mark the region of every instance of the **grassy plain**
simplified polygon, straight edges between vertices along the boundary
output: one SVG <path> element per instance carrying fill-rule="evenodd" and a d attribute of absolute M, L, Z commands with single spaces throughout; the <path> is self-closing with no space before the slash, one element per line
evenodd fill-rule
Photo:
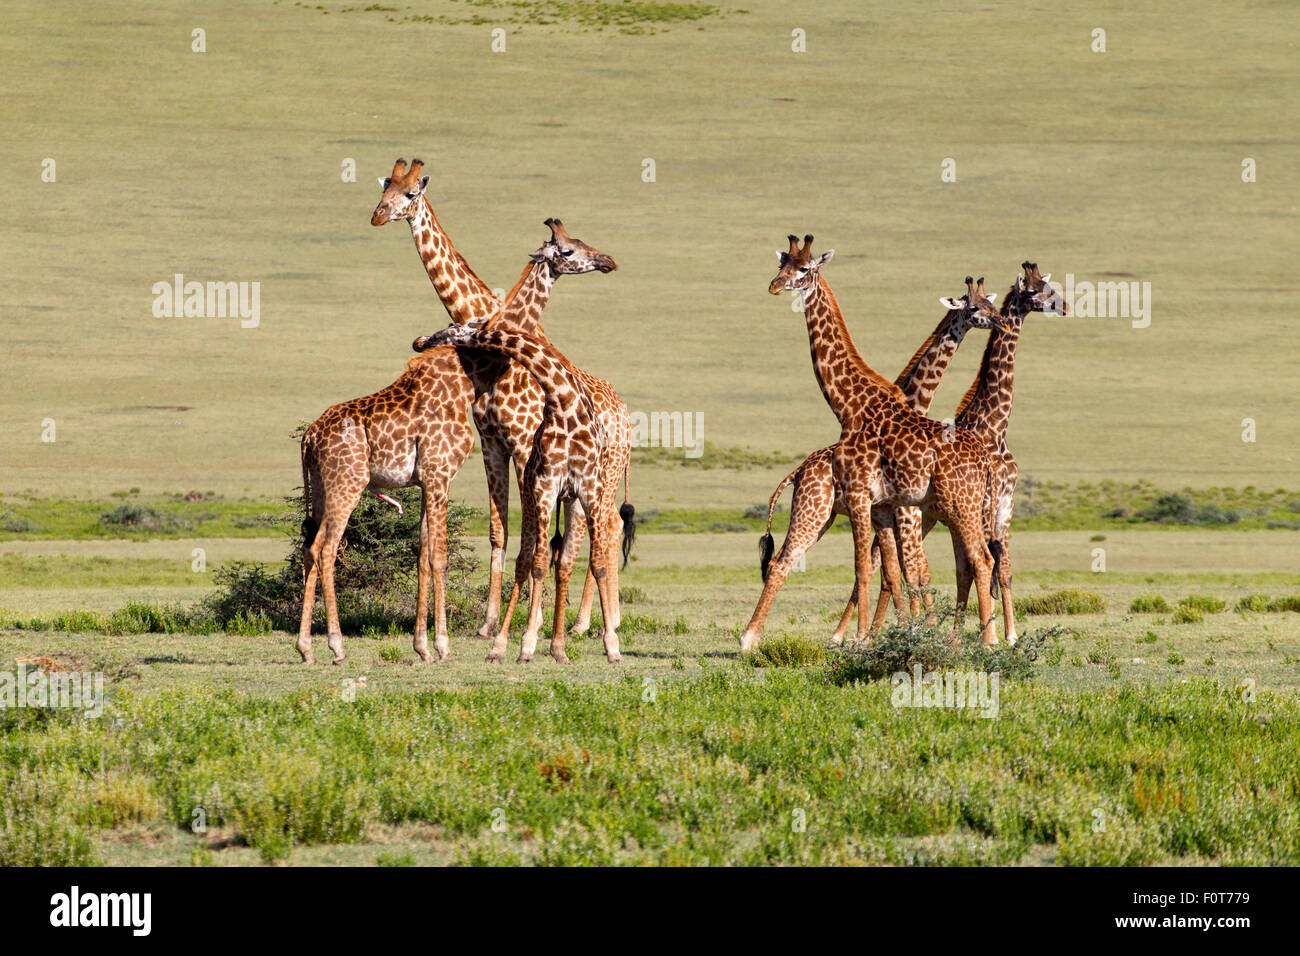
<path fill-rule="evenodd" d="M 1094 281 L 1131 276 L 1152 283 L 1152 325 L 1136 330 L 1124 318 L 1031 321 L 1020 350 L 1011 444 L 1026 471 L 1042 479 L 1149 479 L 1162 488 L 1292 484 L 1300 442 L 1290 246 L 1297 231 L 1296 138 L 1276 121 L 1288 112 L 1300 72 L 1292 46 L 1300 11 L 1285 1 L 1243 7 L 1193 0 L 1177 16 L 1116 1 L 1035 11 L 1007 1 L 957 11 L 909 1 L 878 9 L 838 0 L 798 9 L 765 1 L 634 36 L 595 22 L 521 23 L 519 6 L 408 2 L 395 14 L 340 2 L 140 3 L 123 12 L 14 0 L 0 42 L 0 83 L 6 92 L 0 204 L 26 213 L 0 233 L 5 380 L 0 396 L 0 490 L 59 494 L 213 489 L 227 496 L 278 497 L 299 480 L 289 431 L 333 402 L 382 387 L 399 372 L 413 337 L 445 322 L 403 227 L 369 227 L 377 186 L 396 156 L 423 156 L 442 223 L 491 286 L 509 287 L 550 214 L 621 261 L 618 273 L 563 281 L 545 317 L 554 340 L 578 362 L 615 382 L 633 409 L 701 412 L 707 440 L 764 454 L 802 454 L 835 438 L 835 427 L 809 374 L 802 321 L 765 290 L 784 234 L 809 231 L 839 255 L 827 272 L 867 360 L 892 375 L 942 314 L 937 301 L 973 272 L 1003 290 L 1023 258 Z M 633 478 L 643 506 L 697 508 L 763 500 L 784 467 L 742 471 L 639 468 Z M 179 272 L 194 280 L 261 281 L 261 325 L 242 330 L 237 319 L 155 319 L 151 286 Z M 952 408 L 977 368 L 980 343 L 971 339 L 941 389 L 934 413 Z M 484 482 L 473 466 L 456 482 L 456 496 L 481 505 Z M 507 52 L 491 53 L 491 27 L 507 29 Z M 1242 158 L 1257 160 L 1258 182 L 1241 182 Z M 957 160 L 957 182 L 940 182 L 943 159 Z M 40 181 L 42 159 L 57 161 L 57 182 Z M 190 52 L 193 29 L 206 29 L 206 53 Z M 807 53 L 792 53 L 792 29 L 806 30 Z M 1255 444 L 1240 441 L 1245 417 L 1258 423 Z M 1107 52 L 1090 50 L 1096 27 L 1107 30 Z M 55 419 L 57 442 L 41 442 L 44 418 Z M 356 183 L 341 181 L 343 160 L 356 160 Z M 642 182 L 643 159 L 655 160 L 655 182 Z M 413 22 L 418 15 L 480 22 Z"/>
<path fill-rule="evenodd" d="M 0 709 L 0 863 L 1239 863 L 1299 862 L 1300 613 L 1236 611 L 1242 598 L 1300 594 L 1296 560 L 1297 341 L 1290 327 L 1300 142 L 1285 124 L 1300 76 L 1295 5 L 1185 2 L 1178 16 L 1117 2 L 1043 11 L 1000 0 L 962 11 L 909 1 L 871 9 L 852 2 L 681 5 L 685 19 L 653 5 L 409 2 L 397 6 L 216 0 L 199 8 L 155 2 L 115 11 L 13 0 L 0 39 L 0 86 L 5 92 L 0 203 L 21 213 L 0 234 L 0 363 L 0 673 L 27 662 L 106 675 L 109 712 L 98 722 L 55 710 Z M 299 667 L 289 634 L 131 634 L 99 626 L 129 601 L 191 606 L 210 592 L 212 569 L 230 560 L 279 561 L 287 544 L 273 520 L 300 479 L 292 429 L 333 402 L 383 387 L 401 370 L 411 338 L 446 322 L 402 226 L 370 228 L 376 183 L 398 155 L 425 158 L 431 198 L 447 230 L 490 286 L 509 287 L 551 214 L 621 262 L 614 275 L 563 281 L 544 318 L 553 339 L 578 363 L 614 381 L 633 410 L 701 414 L 705 458 L 681 462 L 681 448 L 634 452 L 633 499 L 645 521 L 627 572 L 623 664 L 610 668 L 593 639 L 570 642 L 572 664 L 486 665 L 478 638 L 454 633 L 452 662 L 417 667 L 406 634 L 349 635 L 346 666 Z M 802 319 L 764 291 L 785 233 L 810 231 L 838 254 L 826 272 L 867 361 L 891 376 L 928 332 L 967 272 L 1001 291 L 1027 256 L 1061 279 L 1150 281 L 1151 327 L 1120 318 L 1033 319 L 1020 345 L 1010 442 L 1023 468 L 1013 556 L 1024 604 L 1070 588 L 1097 595 L 1100 612 L 1027 616 L 1021 632 L 1045 637 L 1034 678 L 1003 682 L 1001 716 L 890 706 L 888 684 L 837 686 L 822 663 L 762 669 L 735 658 L 736 637 L 758 596 L 755 538 L 774 483 L 838 431 L 810 375 Z M 849 592 L 850 540 L 830 533 L 786 585 L 767 628 L 770 641 L 823 641 Z M 151 286 L 180 272 L 188 279 L 261 282 L 262 320 L 154 318 Z M 942 417 L 974 376 L 983 342 L 975 335 L 959 354 L 933 408 Z M 1193 512 L 1183 527 L 1138 518 L 1162 492 L 1185 492 Z M 951 590 L 953 559 L 941 533 L 927 547 L 939 589 Z M 452 487 L 458 501 L 485 504 L 477 455 Z M 190 832 L 196 807 L 211 817 L 205 835 Z M 1244 157 L 1257 161 L 1258 182 L 1241 182 Z M 957 182 L 940 182 L 943 159 L 956 160 Z M 193 29 L 206 30 L 206 53 L 190 52 Z M 1093 29 L 1106 29 L 1107 52 L 1091 52 Z M 496 26 L 506 29 L 507 51 L 490 52 Z M 1154 594 L 1168 609 L 1131 610 Z M 1189 596 L 1214 610 L 1180 612 Z"/>

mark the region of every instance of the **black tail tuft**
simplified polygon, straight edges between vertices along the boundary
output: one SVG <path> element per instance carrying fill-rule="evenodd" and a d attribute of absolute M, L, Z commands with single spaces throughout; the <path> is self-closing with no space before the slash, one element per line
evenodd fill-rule
<path fill-rule="evenodd" d="M 619 514 L 623 524 L 623 531 L 621 545 L 623 560 L 623 567 L 626 568 L 633 545 L 636 533 L 635 516 L 635 507 L 629 503 L 625 502 L 620 508 Z"/>
<path fill-rule="evenodd" d="M 304 539 L 304 547 L 311 547 L 316 537 L 319 527 L 318 523 L 314 518 L 309 516 L 302 523 L 301 528 Z"/>
<path fill-rule="evenodd" d="M 998 541 L 994 540 L 989 542 L 989 549 L 993 559 L 992 577 L 990 583 L 990 592 L 992 597 L 997 598 L 1000 592 L 999 581 L 999 571 L 1003 550 L 1002 544 Z"/>
<path fill-rule="evenodd" d="M 550 540 L 550 566 L 554 567 L 559 560 L 564 543 L 564 535 L 560 529 L 560 509 L 556 508 L 555 512 L 556 528 L 555 532 Z"/>
<path fill-rule="evenodd" d="M 761 577 L 764 583 L 768 580 L 770 566 L 774 553 L 774 539 L 771 533 L 769 532 L 761 536 L 759 545 L 760 551 L 760 563 Z"/>

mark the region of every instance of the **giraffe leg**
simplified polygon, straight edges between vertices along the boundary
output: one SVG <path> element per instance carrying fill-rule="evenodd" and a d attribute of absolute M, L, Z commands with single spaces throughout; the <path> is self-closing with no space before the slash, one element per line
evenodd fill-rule
<path fill-rule="evenodd" d="M 791 505 L 790 526 L 779 553 L 769 566 L 760 598 L 748 624 L 740 636 L 740 652 L 745 653 L 751 652 L 761 639 L 765 623 L 776 597 L 788 576 L 810 547 L 821 537 L 834 521 L 834 502 L 829 469 L 823 474 L 802 474 L 795 481 Z"/>
<path fill-rule="evenodd" d="M 869 597 L 872 569 L 871 543 L 872 539 L 871 504 L 867 495 L 859 493 L 849 495 L 850 518 L 854 540 L 855 578 L 860 600 L 856 636 L 858 643 L 869 641 L 870 635 L 868 627 Z"/>
<path fill-rule="evenodd" d="M 872 516 L 875 523 L 875 538 L 871 547 L 871 569 L 868 573 L 868 580 L 878 564 L 881 574 L 881 586 L 875 613 L 870 628 L 873 633 L 878 633 L 883 625 L 891 597 L 899 618 L 907 615 L 904 600 L 904 582 L 899 557 L 899 527 L 892 513 L 885 514 L 882 509 L 876 509 Z"/>
<path fill-rule="evenodd" d="M 843 643 L 843 639 L 858 603 L 858 588 L 855 582 L 853 589 L 839 620 L 836 628 L 831 638 L 831 643 L 838 645 Z"/>
<path fill-rule="evenodd" d="M 545 526 L 538 527 L 536 508 L 535 479 L 526 469 L 519 473 L 519 485 L 521 496 L 521 522 L 520 549 L 515 562 L 515 576 L 507 607 L 502 616 L 497 634 L 486 658 L 487 662 L 501 662 L 504 658 L 508 643 L 509 632 L 524 583 L 530 579 L 538 536 L 545 538 Z M 542 547 L 545 552 L 546 544 L 544 540 Z M 534 581 L 534 587 L 541 587 Z"/>
<path fill-rule="evenodd" d="M 602 522 L 605 517 L 598 509 L 595 515 L 589 511 L 587 516 L 588 532 L 590 538 L 589 567 L 594 568 L 604 621 L 603 638 L 608 663 L 618 663 L 621 659 L 619 640 L 616 628 L 617 610 L 618 570 L 614 559 L 609 553 L 609 536 L 602 533 Z"/>
<path fill-rule="evenodd" d="M 448 498 L 445 482 L 439 481 L 435 486 L 425 486 L 424 505 L 430 545 L 429 559 L 433 590 L 433 603 L 435 634 L 434 648 L 439 660 L 447 660 L 451 657 L 447 624 L 446 597 L 447 545 L 447 516 Z"/>
<path fill-rule="evenodd" d="M 346 528 L 347 521 L 359 500 L 364 488 L 364 484 L 343 502 L 336 501 L 327 504 L 327 517 L 323 531 L 325 539 L 321 549 L 320 566 L 322 601 L 325 606 L 327 621 L 327 644 L 333 654 L 333 664 L 341 664 L 346 660 L 337 605 L 334 574 L 339 544 Z"/>
<path fill-rule="evenodd" d="M 478 632 L 481 637 L 491 637 L 497 629 L 500 619 L 502 583 L 508 532 L 510 455 L 498 439 L 490 439 L 482 443 L 483 458 L 490 495 L 490 572 L 485 619 Z"/>
<path fill-rule="evenodd" d="M 937 519 L 927 510 L 921 510 L 921 524 L 919 532 L 921 542 L 917 550 L 918 565 L 916 585 L 921 592 L 925 610 L 927 622 L 934 627 L 938 627 L 938 616 L 934 600 L 934 592 L 931 586 L 931 576 L 923 545 L 924 539 L 937 523 Z"/>
<path fill-rule="evenodd" d="M 534 507 L 533 536 L 528 618 L 517 663 L 527 663 L 533 660 L 542 622 L 542 612 L 543 584 L 549 564 L 549 545 L 546 534 L 557 496 L 554 480 L 544 479 L 534 483 Z"/>
<path fill-rule="evenodd" d="M 549 652 L 554 659 L 561 663 L 569 663 L 565 650 L 567 595 L 572 572 L 576 558 L 575 528 L 572 520 L 573 504 L 571 500 L 564 503 L 565 530 L 558 558 L 555 562 L 555 589 L 552 634 Z"/>
<path fill-rule="evenodd" d="M 1018 639 L 1011 587 L 1012 579 L 1012 569 L 1009 548 L 1009 534 L 1005 534 L 1002 540 L 1002 552 L 998 560 L 998 579 L 1000 590 L 1000 598 L 1004 620 L 1004 632 L 1008 645 L 1014 645 Z"/>
<path fill-rule="evenodd" d="M 592 610 L 594 606 L 597 590 L 597 583 L 593 568 L 588 564 L 584 578 L 584 583 L 577 615 L 571 634 L 585 635 L 590 627 Z M 581 509 L 581 503 L 575 501 L 571 517 L 566 516 L 566 540 L 571 535 L 574 539 L 574 549 L 575 559 L 587 530 L 585 511 Z"/>
<path fill-rule="evenodd" d="M 428 495 L 425 491 L 422 495 L 421 516 L 419 527 L 419 552 L 417 560 L 417 588 L 413 643 L 413 649 L 422 662 L 430 662 L 431 656 L 428 647 L 427 633 L 428 621 L 428 596 L 431 572 L 429 511 L 430 503 Z"/>
<path fill-rule="evenodd" d="M 304 597 L 297 648 L 304 663 L 311 664 L 316 661 L 312 649 L 311 631 L 321 552 L 324 542 L 324 529 L 316 527 L 312 543 L 304 543 L 303 551 L 304 573 Z"/>
<path fill-rule="evenodd" d="M 955 643 L 962 640 L 962 630 L 972 582 L 974 578 L 972 565 L 958 533 L 950 528 L 950 535 L 953 547 L 957 591 L 954 609 L 954 618 L 951 637 Z"/>

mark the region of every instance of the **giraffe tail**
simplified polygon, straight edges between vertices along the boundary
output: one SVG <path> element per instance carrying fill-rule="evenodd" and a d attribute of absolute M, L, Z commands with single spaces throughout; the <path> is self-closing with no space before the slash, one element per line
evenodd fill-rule
<path fill-rule="evenodd" d="M 306 515 L 301 527 L 304 540 L 304 548 L 309 548 L 313 544 L 320 525 L 314 513 L 314 498 L 311 486 L 310 473 L 311 462 L 314 458 L 314 451 L 308 435 L 304 435 L 301 446 L 301 458 L 304 504 Z"/>
<path fill-rule="evenodd" d="M 771 528 L 775 508 L 787 484 L 796 478 L 802 468 L 802 464 L 781 480 L 769 499 L 769 503 L 765 533 L 760 538 L 759 546 L 760 552 L 760 569 L 762 581 L 766 582 L 769 575 L 770 565 L 774 555 L 775 548 Z"/>
<path fill-rule="evenodd" d="M 622 568 L 626 567 L 633 547 L 636 533 L 635 508 L 629 501 L 630 493 L 630 456 L 624 470 L 624 501 L 618 512 L 622 521 L 622 530 L 621 551 L 623 559 Z"/>
<path fill-rule="evenodd" d="M 564 535 L 560 530 L 560 514 L 561 510 L 558 506 L 555 510 L 556 528 L 555 532 L 550 541 L 550 550 L 551 554 L 550 563 L 550 567 L 553 567 L 559 560 L 564 543 Z"/>

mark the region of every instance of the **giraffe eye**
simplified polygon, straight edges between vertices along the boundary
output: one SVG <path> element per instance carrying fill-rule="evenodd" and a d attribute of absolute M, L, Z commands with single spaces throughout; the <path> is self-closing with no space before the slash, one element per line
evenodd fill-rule
<path fill-rule="evenodd" d="M 412 200 L 416 198 L 416 192 L 408 192 L 405 194 L 407 199 Z"/>
<path fill-rule="evenodd" d="M 561 251 L 562 256 L 566 257 L 571 257 L 574 253 L 575 250 L 571 249 L 565 249 Z"/>

